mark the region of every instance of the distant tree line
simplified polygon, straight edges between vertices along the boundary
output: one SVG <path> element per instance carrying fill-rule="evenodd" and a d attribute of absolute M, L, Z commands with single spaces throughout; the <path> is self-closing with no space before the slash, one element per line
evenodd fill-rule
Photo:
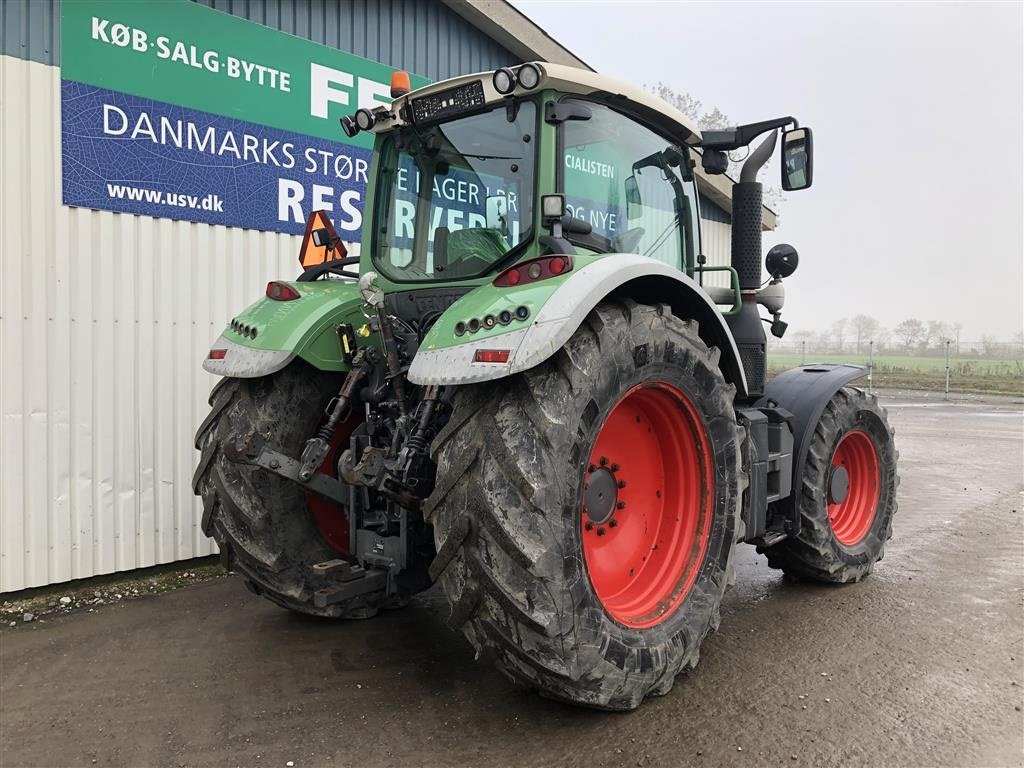
<path fill-rule="evenodd" d="M 819 331 L 795 329 L 785 337 L 786 346 L 805 345 L 807 349 L 822 353 L 844 353 L 867 354 L 870 346 L 876 354 L 887 352 L 922 355 L 944 354 L 949 341 L 951 354 L 957 355 L 969 353 L 991 356 L 1006 356 L 1017 357 L 1024 353 L 1024 333 L 1016 332 L 1011 342 L 1001 341 L 990 335 L 983 335 L 979 341 L 962 341 L 963 324 L 959 321 L 953 322 L 907 318 L 888 328 L 871 315 L 859 314 L 852 317 L 838 319 L 827 328 Z"/>

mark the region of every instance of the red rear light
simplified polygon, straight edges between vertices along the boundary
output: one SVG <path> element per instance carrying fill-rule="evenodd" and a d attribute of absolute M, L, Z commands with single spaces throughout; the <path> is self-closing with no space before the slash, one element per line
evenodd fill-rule
<path fill-rule="evenodd" d="M 518 264 L 504 271 L 494 279 L 493 284 L 498 287 L 510 287 L 525 283 L 530 283 L 558 276 L 571 270 L 573 266 L 571 257 L 567 255 L 547 256 Z"/>
<path fill-rule="evenodd" d="M 301 295 L 293 287 L 286 283 L 278 281 L 272 281 L 267 284 L 266 291 L 266 296 L 272 300 L 281 301 L 289 301 L 299 299 Z"/>
<path fill-rule="evenodd" d="M 474 356 L 474 362 L 483 363 L 506 363 L 510 355 L 510 350 L 506 349 L 476 349 Z"/>
<path fill-rule="evenodd" d="M 225 358 L 227 354 L 227 349 L 211 349 L 208 355 L 208 359 L 215 360 L 221 360 Z"/>

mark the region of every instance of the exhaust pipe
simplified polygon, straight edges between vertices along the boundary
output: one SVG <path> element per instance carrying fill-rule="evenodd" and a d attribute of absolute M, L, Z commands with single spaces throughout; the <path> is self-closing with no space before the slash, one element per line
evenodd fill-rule
<path fill-rule="evenodd" d="M 762 283 L 762 184 L 756 181 L 757 175 L 773 153 L 777 140 L 777 130 L 772 130 L 771 134 L 751 153 L 741 169 L 740 180 L 732 186 L 731 266 L 737 271 L 742 298 L 742 305 L 738 313 L 727 318 L 739 351 L 747 380 L 748 395 L 752 398 L 759 397 L 763 392 L 766 376 L 766 337 L 759 313 L 756 294 Z"/>

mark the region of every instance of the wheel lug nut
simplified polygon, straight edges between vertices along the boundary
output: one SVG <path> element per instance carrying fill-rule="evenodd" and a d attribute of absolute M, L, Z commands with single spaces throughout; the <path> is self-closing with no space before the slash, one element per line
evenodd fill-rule
<path fill-rule="evenodd" d="M 606 457 L 602 456 L 601 458 L 600 456 L 600 464 L 602 467 L 607 465 L 608 464 L 608 460 Z"/>
<path fill-rule="evenodd" d="M 619 480 L 617 486 L 618 484 L 618 488 L 622 489 L 626 487 L 626 482 L 623 480 Z"/>
<path fill-rule="evenodd" d="M 620 469 L 620 465 L 616 463 L 612 463 L 610 467 L 611 472 L 615 472 Z"/>
<path fill-rule="evenodd" d="M 605 528 L 603 526 L 599 526 L 597 530 L 597 534 L 600 536 L 604 536 L 606 532 Z"/>
<path fill-rule="evenodd" d="M 590 464 L 588 468 L 588 473 L 592 473 L 596 471 L 597 467 L 593 464 Z"/>
<path fill-rule="evenodd" d="M 617 520 L 613 518 L 609 520 L 608 525 L 613 528 L 617 526 L 618 524 Z"/>
<path fill-rule="evenodd" d="M 585 528 L 588 532 L 594 528 L 594 524 L 593 523 L 589 521 L 585 523 Z"/>
<path fill-rule="evenodd" d="M 616 505 L 616 508 L 620 510 L 625 508 L 627 504 L 623 501 L 618 501 Z"/>

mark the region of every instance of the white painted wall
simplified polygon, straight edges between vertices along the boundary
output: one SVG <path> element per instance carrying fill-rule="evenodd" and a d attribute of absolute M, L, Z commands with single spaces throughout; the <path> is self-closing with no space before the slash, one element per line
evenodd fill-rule
<path fill-rule="evenodd" d="M 191 489 L 191 475 L 198 457 L 192 446 L 193 431 L 205 414 L 214 378 L 200 367 L 209 345 L 231 316 L 259 296 L 267 280 L 297 275 L 298 237 L 66 207 L 61 204 L 59 68 L 0 55 L 0 477 L 0 593 L 210 554 L 216 547 L 200 530 L 201 506 Z"/>
<path fill-rule="evenodd" d="M 707 258 L 707 266 L 729 266 L 731 250 L 731 226 L 725 223 L 701 219 L 701 236 L 702 252 Z M 730 287 L 730 277 L 728 272 L 715 272 L 704 275 L 704 284 L 725 287 Z"/>

